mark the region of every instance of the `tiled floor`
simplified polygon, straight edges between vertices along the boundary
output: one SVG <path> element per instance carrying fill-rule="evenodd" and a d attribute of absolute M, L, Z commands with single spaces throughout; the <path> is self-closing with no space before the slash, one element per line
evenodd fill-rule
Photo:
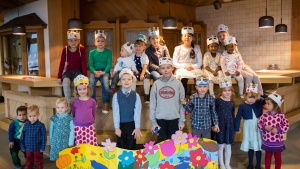
<path fill-rule="evenodd" d="M 297 127 L 292 130 L 288 132 L 288 137 L 286 143 L 286 149 L 282 154 L 282 169 L 300 169 L 300 162 L 299 157 L 300 153 L 300 126 L 298 125 Z M 13 169 L 14 167 L 11 161 L 11 158 L 9 152 L 7 136 L 7 132 L 1 129 L 0 130 L 0 146 L 1 144 L 0 153 L 0 169 Z M 232 147 L 232 154 L 231 163 L 232 169 L 245 169 L 248 164 L 247 155 L 248 154 L 239 150 L 240 144 L 241 143 L 235 143 Z M 56 169 L 55 162 L 50 161 L 48 156 L 44 155 L 44 168 L 47 169 Z M 3 113 L 4 108 L 3 103 L 0 103 L 0 118 L 4 117 Z M 263 152 L 262 160 L 262 164 L 264 164 L 264 154 Z M 25 162 L 24 158 L 22 156 L 22 164 L 26 163 Z M 263 165 L 262 168 L 264 168 Z"/>

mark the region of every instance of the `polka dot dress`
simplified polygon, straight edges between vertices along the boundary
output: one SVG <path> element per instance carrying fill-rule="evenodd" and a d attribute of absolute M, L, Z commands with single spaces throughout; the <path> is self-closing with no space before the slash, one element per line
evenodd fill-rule
<path fill-rule="evenodd" d="M 138 78 L 136 79 L 140 81 L 140 75 L 143 69 L 143 65 L 141 63 L 141 57 L 139 57 L 135 55 L 134 60 L 134 61 L 136 65 L 137 71 L 138 69 L 139 74 L 135 74 L 135 77 Z M 149 76 L 147 72 L 146 72 L 144 76 L 145 76 L 146 79 L 148 76 Z"/>
<path fill-rule="evenodd" d="M 97 146 L 98 145 L 97 140 L 96 134 L 95 130 L 94 125 L 92 125 L 85 127 L 75 126 L 74 131 L 75 129 L 75 145 L 77 145 L 85 143 Z"/>

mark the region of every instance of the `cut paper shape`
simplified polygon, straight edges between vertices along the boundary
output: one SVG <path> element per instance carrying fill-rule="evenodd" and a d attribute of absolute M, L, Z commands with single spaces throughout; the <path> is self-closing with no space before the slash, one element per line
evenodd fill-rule
<path fill-rule="evenodd" d="M 213 169 L 218 168 L 218 146 L 215 141 L 207 139 L 198 138 L 189 134 L 183 133 L 182 131 L 178 131 L 172 135 L 172 139 L 167 140 L 155 145 L 154 140 L 144 144 L 144 149 L 134 150 L 127 150 L 116 147 L 116 144 L 108 139 L 104 142 L 101 143 L 103 147 L 90 145 L 91 144 L 83 144 L 70 148 L 64 149 L 59 153 L 59 157 L 56 162 L 56 166 L 60 169 L 94 169 L 151 169 L 163 168 L 186 169 Z"/>

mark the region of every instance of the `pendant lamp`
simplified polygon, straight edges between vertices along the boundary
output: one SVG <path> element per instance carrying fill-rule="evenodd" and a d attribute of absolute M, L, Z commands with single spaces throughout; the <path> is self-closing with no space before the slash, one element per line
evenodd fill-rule
<path fill-rule="evenodd" d="M 215 0 L 213 4 L 214 4 L 215 11 L 216 10 L 217 10 L 221 8 L 222 8 L 222 6 L 219 0 Z"/>
<path fill-rule="evenodd" d="M 169 1 L 169 16 L 164 18 L 163 19 L 163 29 L 176 29 L 177 27 L 177 22 L 175 17 L 171 17 L 170 14 L 170 0 Z"/>
<path fill-rule="evenodd" d="M 274 18 L 272 16 L 268 16 L 267 13 L 267 0 L 266 1 L 266 16 L 263 16 L 259 18 L 259 28 L 270 28 L 274 26 Z"/>
<path fill-rule="evenodd" d="M 74 1 L 74 18 L 69 19 L 68 22 L 68 29 L 71 30 L 82 30 L 82 21 L 78 18 L 76 18 L 75 5 L 75 0 Z"/>
<path fill-rule="evenodd" d="M 12 33 L 15 35 L 25 35 L 26 33 L 26 29 L 25 25 L 20 24 L 19 20 L 20 22 L 19 15 L 19 6 L 18 9 L 18 16 L 17 21 L 18 23 L 12 26 Z"/>
<path fill-rule="evenodd" d="M 282 24 L 282 0 L 281 1 L 281 23 L 277 25 L 276 25 L 275 29 L 275 33 L 287 33 L 287 25 L 286 24 Z"/>

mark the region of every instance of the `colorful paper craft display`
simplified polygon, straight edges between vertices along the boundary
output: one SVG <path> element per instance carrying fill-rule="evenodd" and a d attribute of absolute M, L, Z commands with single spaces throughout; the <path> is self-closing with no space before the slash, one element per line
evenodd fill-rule
<path fill-rule="evenodd" d="M 59 153 L 59 157 L 56 162 L 56 166 L 61 169 L 157 169 L 161 168 L 168 169 L 218 169 L 218 146 L 213 140 L 198 138 L 189 134 L 181 132 L 183 131 L 178 131 L 172 135 L 172 139 L 154 145 L 154 140 L 144 144 L 144 149 L 136 150 L 127 150 L 116 147 L 116 143 L 112 142 L 108 138 L 106 142 L 102 142 L 103 147 L 84 144 L 70 148 L 65 149 Z"/>

